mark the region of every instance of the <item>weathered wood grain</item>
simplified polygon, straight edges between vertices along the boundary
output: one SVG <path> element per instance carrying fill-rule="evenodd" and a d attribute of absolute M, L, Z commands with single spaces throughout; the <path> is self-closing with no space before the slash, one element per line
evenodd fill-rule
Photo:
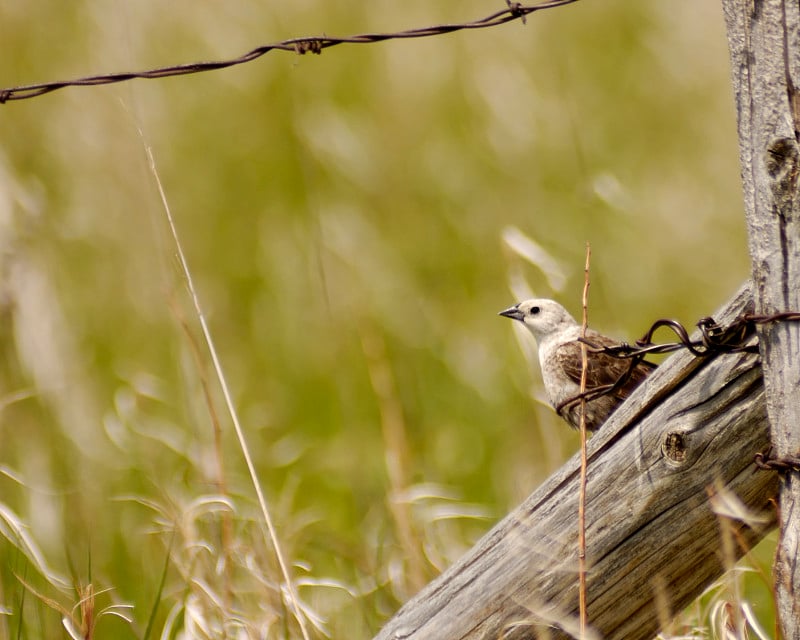
<path fill-rule="evenodd" d="M 634 640 L 652 637 L 658 630 L 657 596 L 674 613 L 690 603 L 724 568 L 720 539 L 720 518 L 711 511 L 708 492 L 725 485 L 751 509 L 765 514 L 765 527 L 756 529 L 739 522 L 734 523 L 747 546 L 756 543 L 774 524 L 774 511 L 767 505 L 777 494 L 776 474 L 755 470 L 753 455 L 769 446 L 769 435 L 758 355 L 741 353 L 700 360 L 683 351 L 668 359 L 620 408 L 589 442 L 588 503 L 587 513 L 588 613 L 590 626 L 601 637 Z M 579 461 L 577 454 L 521 505 L 481 539 L 470 552 L 408 602 L 376 637 L 380 640 L 395 640 L 565 637 L 577 628 L 577 516 Z M 750 291 L 745 286 L 715 319 L 724 323 L 744 311 L 750 303 Z"/>
<path fill-rule="evenodd" d="M 800 4 L 783 0 L 723 0 L 733 72 L 732 78 L 737 110 L 744 199 L 753 274 L 755 311 L 761 314 L 800 309 L 800 194 L 797 189 L 800 170 L 800 26 Z M 784 322 L 765 326 L 760 331 L 760 346 L 764 367 L 767 412 L 772 426 L 771 436 L 776 457 L 797 456 L 800 448 L 800 322 Z M 793 473 L 784 476 L 780 494 L 781 533 L 774 567 L 774 583 L 783 636 L 800 640 L 800 574 L 797 563 L 800 552 L 800 475 Z"/>

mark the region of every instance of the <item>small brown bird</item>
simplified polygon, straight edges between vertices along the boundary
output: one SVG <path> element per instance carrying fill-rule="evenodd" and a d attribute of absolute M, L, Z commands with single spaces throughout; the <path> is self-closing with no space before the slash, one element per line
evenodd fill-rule
<path fill-rule="evenodd" d="M 535 336 L 544 385 L 551 404 L 561 416 L 574 428 L 580 428 L 581 410 L 580 401 L 569 402 L 579 396 L 582 367 L 582 356 L 580 343 L 581 327 L 561 304 L 549 299 L 531 299 L 510 307 L 498 314 L 521 322 Z M 586 333 L 586 340 L 589 345 L 586 390 L 591 391 L 605 386 L 609 389 L 624 377 L 624 381 L 611 392 L 586 400 L 586 428 L 592 432 L 600 427 L 609 416 L 656 367 L 652 362 L 640 361 L 630 370 L 631 361 L 606 354 L 593 352 L 592 347 L 618 347 L 621 343 L 589 329 Z"/>

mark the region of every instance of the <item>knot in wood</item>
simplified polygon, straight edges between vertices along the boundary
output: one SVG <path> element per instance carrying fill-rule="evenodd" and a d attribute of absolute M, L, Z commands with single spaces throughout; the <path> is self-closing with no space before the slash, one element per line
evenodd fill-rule
<path fill-rule="evenodd" d="M 662 452 L 668 462 L 678 465 L 683 463 L 687 457 L 687 449 L 688 445 L 685 433 L 680 431 L 673 431 L 667 433 L 662 444 Z"/>
<path fill-rule="evenodd" d="M 766 160 L 766 167 L 769 174 L 772 178 L 777 178 L 788 169 L 792 169 L 796 166 L 798 158 L 797 144 L 795 140 L 785 137 L 780 137 L 771 141 L 767 149 Z"/>
<path fill-rule="evenodd" d="M 765 167 L 771 179 L 770 188 L 772 192 L 775 213 L 787 219 L 791 218 L 792 208 L 792 202 L 797 185 L 798 173 L 800 162 L 800 153 L 797 142 L 793 138 L 781 137 L 772 140 L 768 145 L 765 158 Z"/>

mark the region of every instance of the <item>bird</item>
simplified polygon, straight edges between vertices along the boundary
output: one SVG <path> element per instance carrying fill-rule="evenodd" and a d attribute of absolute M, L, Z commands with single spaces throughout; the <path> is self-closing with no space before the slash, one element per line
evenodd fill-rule
<path fill-rule="evenodd" d="M 579 429 L 581 422 L 580 384 L 582 372 L 581 327 L 562 305 L 551 299 L 529 299 L 500 312 L 499 315 L 518 321 L 524 325 L 536 339 L 543 382 L 550 404 L 573 428 Z M 585 409 L 585 425 L 588 431 L 596 431 L 622 402 L 650 375 L 657 365 L 647 361 L 616 357 L 597 350 L 624 344 L 588 328 L 585 337 L 587 345 L 587 371 L 586 388 L 588 392 L 597 391 L 587 398 Z"/>

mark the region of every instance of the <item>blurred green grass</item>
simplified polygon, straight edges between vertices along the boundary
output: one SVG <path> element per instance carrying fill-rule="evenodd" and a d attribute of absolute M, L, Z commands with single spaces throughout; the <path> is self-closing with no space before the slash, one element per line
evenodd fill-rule
<path fill-rule="evenodd" d="M 530 395 L 538 380 L 528 371 L 509 326 L 495 314 L 514 300 L 507 286 L 509 269 L 521 268 L 539 295 L 552 295 L 540 273 L 502 246 L 502 230 L 515 226 L 554 254 L 569 274 L 567 289 L 554 295 L 577 311 L 585 241 L 592 244 L 591 324 L 619 336 L 636 337 L 656 318 L 670 316 L 690 324 L 724 301 L 749 273 L 738 173 L 737 142 L 721 8 L 715 3 L 613 1 L 542 12 L 522 24 L 421 40 L 343 47 L 301 57 L 277 52 L 242 67 L 194 76 L 61 91 L 0 108 L 0 233 L 3 261 L 2 390 L 31 396 L 2 405 L 3 466 L 2 502 L 16 511 L 57 571 L 114 591 L 99 598 L 135 604 L 133 626 L 103 618 L 116 637 L 141 637 L 155 596 L 171 528 L 194 498 L 219 492 L 214 431 L 200 383 L 212 380 L 209 365 L 198 367 L 187 332 L 199 335 L 136 126 L 151 146 L 288 556 L 306 567 L 300 574 L 350 587 L 301 587 L 301 596 L 327 619 L 333 637 L 369 637 L 416 587 L 457 556 L 575 450 L 578 439 Z M 0 6 L 0 83 L 4 86 L 237 55 L 261 43 L 302 35 L 387 31 L 478 18 L 502 6 L 484 2 L 307 2 L 298 3 L 30 3 Z M 260 534 L 254 499 L 229 423 L 223 416 L 223 458 L 235 532 L 229 573 L 214 564 L 212 550 L 226 547 L 220 515 L 201 512 L 179 537 L 156 627 L 165 628 L 167 611 L 205 580 L 237 579 L 234 610 L 277 635 L 285 629 L 278 597 L 244 570 L 252 560 L 277 584 L 274 561 Z M 13 572 L 48 590 L 17 549 L 2 542 L 3 637 L 53 637 L 59 617 L 22 589 Z M 398 515 L 428 559 L 418 563 L 400 538 L 386 461 L 400 455 L 402 481 L 424 490 Z M 370 366 L 390 372 L 390 394 L 377 394 Z M 171 515 L 161 524 L 142 502 L 155 501 Z M 473 511 L 488 518 L 442 516 Z M 210 553 L 194 557 L 201 540 Z M 69 607 L 70 597 L 48 593 Z M 368 344 L 381 346 L 370 361 Z"/>

